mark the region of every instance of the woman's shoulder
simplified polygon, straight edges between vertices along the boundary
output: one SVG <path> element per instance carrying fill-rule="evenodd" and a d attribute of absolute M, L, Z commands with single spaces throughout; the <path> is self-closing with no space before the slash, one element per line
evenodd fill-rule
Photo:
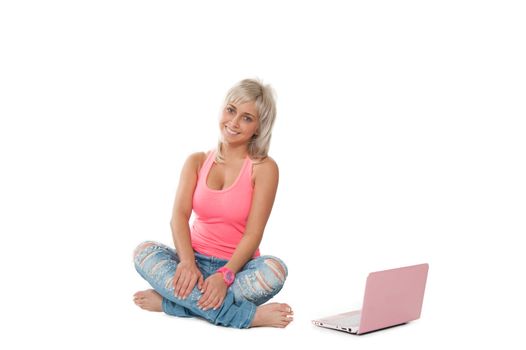
<path fill-rule="evenodd" d="M 269 177 L 278 177 L 279 173 L 279 169 L 276 161 L 271 157 L 269 156 L 264 159 L 253 163 L 253 174 L 256 180 L 258 176 Z"/>
<path fill-rule="evenodd" d="M 255 161 L 254 160 L 254 165 L 258 166 L 267 167 L 277 168 L 277 163 L 272 157 L 268 156 L 261 160 Z"/>
<path fill-rule="evenodd" d="M 206 160 L 207 155 L 208 157 L 209 152 L 197 152 L 190 154 L 187 158 L 187 162 L 195 163 L 204 162 L 204 160 Z"/>
<path fill-rule="evenodd" d="M 187 165 L 192 167 L 193 168 L 197 171 L 200 169 L 206 160 L 211 151 L 207 151 L 209 152 L 197 152 L 190 154 L 187 158 L 186 163 Z"/>

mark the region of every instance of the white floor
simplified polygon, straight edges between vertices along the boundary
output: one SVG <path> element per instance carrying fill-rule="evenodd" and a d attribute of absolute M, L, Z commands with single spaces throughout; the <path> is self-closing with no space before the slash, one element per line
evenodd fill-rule
<path fill-rule="evenodd" d="M 294 306 L 295 321 L 286 329 L 263 328 L 244 330 L 230 329 L 211 325 L 201 320 L 176 318 L 163 314 L 143 311 L 132 303 L 132 293 L 148 287 L 135 272 L 123 252 L 114 254 L 113 265 L 106 268 L 96 260 L 111 259 L 109 248 L 93 255 L 94 263 L 80 264 L 77 275 L 71 275 L 72 269 L 64 268 L 66 275 L 59 277 L 42 277 L 39 267 L 35 267 L 36 274 L 25 276 L 30 289 L 16 289 L 17 285 L 11 286 L 3 292 L 3 308 L 4 330 L 1 343 L 9 344 L 11 349 L 22 349 L 32 347 L 71 347 L 77 349 L 90 349 L 97 347 L 136 349 L 163 347 L 197 346 L 204 349 L 214 347 L 234 349 L 305 346 L 336 347 L 359 347 L 365 349 L 391 348 L 418 349 L 424 348 L 439 349 L 446 347 L 516 347 L 523 342 L 521 324 L 507 321 L 521 319 L 517 314 L 523 307 L 521 287 L 515 282 L 507 281 L 508 275 L 499 276 L 492 273 L 485 274 L 466 270 L 456 272 L 446 268 L 444 261 L 431 262 L 428 285 L 421 319 L 408 324 L 361 336 L 357 336 L 315 327 L 310 323 L 311 319 L 359 307 L 365 276 L 361 273 L 347 272 L 345 280 L 312 286 L 313 279 L 307 278 L 308 272 L 296 270 L 297 263 L 290 263 L 291 275 L 283 291 L 274 299 Z M 490 281 L 499 282 L 501 286 L 491 286 Z M 79 259 L 88 258 L 86 254 L 79 254 Z M 31 261 L 31 254 L 24 258 Z"/>

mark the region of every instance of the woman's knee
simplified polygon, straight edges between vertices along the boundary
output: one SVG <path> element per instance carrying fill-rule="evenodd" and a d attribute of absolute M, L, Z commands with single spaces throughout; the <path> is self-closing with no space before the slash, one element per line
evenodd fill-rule
<path fill-rule="evenodd" d="M 260 274 L 256 274 L 257 280 L 261 287 L 269 292 L 275 291 L 276 292 L 280 290 L 283 286 L 288 274 L 288 269 L 284 262 L 280 259 L 272 256 L 264 256 L 260 272 Z"/>
<path fill-rule="evenodd" d="M 139 265 L 141 264 L 141 260 L 144 260 L 143 254 L 144 252 L 148 247 L 160 245 L 159 244 L 158 242 L 150 241 L 145 241 L 138 245 L 135 249 L 133 255 L 133 257 L 135 265 Z"/>

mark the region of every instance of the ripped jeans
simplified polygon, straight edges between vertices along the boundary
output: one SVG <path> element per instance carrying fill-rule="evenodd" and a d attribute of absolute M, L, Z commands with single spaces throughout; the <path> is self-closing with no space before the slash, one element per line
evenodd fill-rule
<path fill-rule="evenodd" d="M 223 303 L 217 310 L 210 309 L 205 311 L 196 306 L 201 294 L 196 285 L 190 294 L 185 300 L 177 298 L 174 293 L 173 279 L 178 264 L 180 260 L 175 250 L 161 243 L 148 241 L 141 244 L 135 249 L 134 256 L 135 267 L 139 274 L 163 297 L 162 308 L 166 314 L 182 317 L 200 317 L 214 324 L 237 328 L 247 328 L 251 325 L 257 306 L 262 304 L 269 300 L 281 290 L 287 276 L 287 267 L 280 259 L 270 256 L 260 256 L 249 261 L 236 275 L 234 283 L 229 287 Z M 221 267 L 229 261 L 195 252 L 196 264 L 205 279 L 216 272 Z"/>

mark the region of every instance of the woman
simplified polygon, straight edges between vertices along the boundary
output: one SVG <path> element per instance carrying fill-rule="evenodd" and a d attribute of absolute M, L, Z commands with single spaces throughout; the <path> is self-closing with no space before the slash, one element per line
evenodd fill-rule
<path fill-rule="evenodd" d="M 276 113 L 275 102 L 271 87 L 254 80 L 247 79 L 238 83 L 228 92 L 220 120 L 220 140 L 216 150 L 205 153 L 197 153 L 190 155 L 183 166 L 174 205 L 171 226 L 175 250 L 157 242 L 144 242 L 137 247 L 134 254 L 135 266 L 140 275 L 150 283 L 154 289 L 137 292 L 134 296 L 135 303 L 141 308 L 151 311 L 163 311 L 168 314 L 183 317 L 201 317 L 215 324 L 238 328 L 246 328 L 260 326 L 285 327 L 292 321 L 292 311 L 289 305 L 276 303 L 263 304 L 281 290 L 287 275 L 287 267 L 280 259 L 270 256 L 260 256 L 258 248 L 273 205 L 278 183 L 278 167 L 274 160 L 268 156 L 272 128 Z M 195 219 L 190 229 L 189 220 L 193 210 L 195 214 Z"/>

